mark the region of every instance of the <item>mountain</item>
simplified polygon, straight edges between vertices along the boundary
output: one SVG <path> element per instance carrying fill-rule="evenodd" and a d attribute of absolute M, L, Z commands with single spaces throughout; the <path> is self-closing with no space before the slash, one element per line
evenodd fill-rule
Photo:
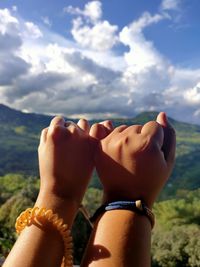
<path fill-rule="evenodd" d="M 0 175 L 10 172 L 24 173 L 31 174 L 38 174 L 37 153 L 38 140 L 39 136 L 40 129 L 48 125 L 50 117 L 41 115 L 24 113 L 10 108 L 6 106 L 1 104 L 0 107 Z"/>
<path fill-rule="evenodd" d="M 9 107 L 2 104 L 0 104 L 0 125 L 5 124 L 6 126 L 13 127 L 23 126 L 30 129 L 32 128 L 34 122 L 34 125 L 33 130 L 39 129 L 40 128 L 45 126 L 43 125 L 48 125 L 49 121 L 52 117 L 38 114 L 30 113 L 26 113 L 10 108 Z"/>
<path fill-rule="evenodd" d="M 52 117 L 49 116 L 31 113 L 24 113 L 20 111 L 12 109 L 4 105 L 0 104 L 0 175 L 3 175 L 7 173 L 22 173 L 24 174 L 38 176 L 37 148 L 39 140 L 40 133 L 43 128 L 47 127 Z M 167 198 L 176 194 L 181 194 L 182 190 L 188 190 L 195 189 L 200 187 L 200 126 L 177 121 L 171 118 L 168 118 L 176 130 L 177 136 L 177 157 L 175 167 L 162 196 L 163 198 Z M 131 119 L 114 119 L 113 121 L 115 126 L 122 124 L 143 124 L 150 120 L 154 120 L 157 116 L 157 112 L 144 112 Z M 95 187 L 100 187 L 99 183 L 95 175 L 91 185 Z M 91 125 L 94 121 L 90 121 Z"/>

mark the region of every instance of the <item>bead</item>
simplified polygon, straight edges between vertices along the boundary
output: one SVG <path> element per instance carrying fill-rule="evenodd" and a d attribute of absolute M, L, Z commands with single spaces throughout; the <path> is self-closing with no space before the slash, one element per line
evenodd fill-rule
<path fill-rule="evenodd" d="M 136 207 L 140 210 L 143 211 L 143 208 L 141 200 L 136 200 L 135 203 Z"/>

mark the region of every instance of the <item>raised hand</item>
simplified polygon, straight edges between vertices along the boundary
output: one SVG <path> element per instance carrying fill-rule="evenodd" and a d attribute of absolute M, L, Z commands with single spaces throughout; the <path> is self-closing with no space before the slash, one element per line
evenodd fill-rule
<path fill-rule="evenodd" d="M 38 151 L 39 151 L 39 163 L 40 169 L 41 185 L 39 197 L 41 196 L 43 202 L 44 196 L 51 194 L 51 195 L 74 204 L 78 208 L 81 202 L 87 187 L 94 165 L 94 160 L 95 141 L 88 135 L 89 129 L 88 121 L 82 119 L 76 124 L 72 122 L 67 122 L 61 117 L 55 117 L 51 122 L 49 128 L 47 128 L 42 131 L 40 143 Z"/>
<path fill-rule="evenodd" d="M 124 125 L 118 127 L 113 130 L 107 127 L 103 124 L 99 125 L 97 124 L 92 127 L 90 131 L 91 136 L 101 139 L 98 148 L 96 152 L 95 161 L 97 171 L 104 188 L 104 202 L 127 199 L 133 200 L 140 199 L 144 201 L 147 206 L 151 207 L 170 174 L 173 166 L 175 154 L 175 132 L 167 120 L 165 113 L 160 113 L 157 118 L 157 122 L 152 120 L 144 125 L 134 125 L 130 126 Z M 105 127 L 104 132 L 110 130 L 111 133 L 107 136 L 106 135 L 98 137 L 103 131 L 102 127 Z"/>

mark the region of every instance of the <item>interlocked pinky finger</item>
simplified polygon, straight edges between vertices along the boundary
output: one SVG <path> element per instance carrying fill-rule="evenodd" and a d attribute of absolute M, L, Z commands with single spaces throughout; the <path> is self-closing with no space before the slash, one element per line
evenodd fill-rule
<path fill-rule="evenodd" d="M 112 132 L 114 128 L 114 127 L 111 121 L 109 120 L 104 121 L 99 123 L 105 126 L 105 127 L 108 131 L 108 133 Z"/>
<path fill-rule="evenodd" d="M 94 123 L 96 124 L 93 124 L 90 130 L 90 136 L 92 137 L 100 140 L 104 138 L 108 135 L 107 131 L 108 131 L 106 127 L 102 124 L 98 123 Z"/>
<path fill-rule="evenodd" d="M 66 121 L 65 124 L 66 129 L 68 132 L 69 133 L 73 134 L 77 132 L 78 131 L 78 127 L 77 124 L 71 121 Z"/>

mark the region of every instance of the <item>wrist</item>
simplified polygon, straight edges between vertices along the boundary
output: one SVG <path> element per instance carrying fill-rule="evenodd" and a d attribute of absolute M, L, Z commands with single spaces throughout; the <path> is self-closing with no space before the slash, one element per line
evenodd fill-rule
<path fill-rule="evenodd" d="M 53 212 L 58 214 L 71 229 L 71 227 L 72 225 L 79 208 L 79 205 L 75 200 L 71 199 L 62 198 L 57 196 L 53 194 L 48 192 L 40 191 L 34 206 L 40 207 L 44 207 L 48 209 L 52 209 Z"/>
<path fill-rule="evenodd" d="M 93 223 L 105 212 L 109 212 L 115 210 L 127 210 L 131 211 L 140 215 L 146 216 L 149 220 L 153 229 L 155 222 L 155 217 L 153 213 L 140 199 L 134 201 L 132 200 L 120 200 L 112 202 L 110 202 L 99 207 L 96 211 L 92 217 L 90 217 L 90 221 Z"/>

